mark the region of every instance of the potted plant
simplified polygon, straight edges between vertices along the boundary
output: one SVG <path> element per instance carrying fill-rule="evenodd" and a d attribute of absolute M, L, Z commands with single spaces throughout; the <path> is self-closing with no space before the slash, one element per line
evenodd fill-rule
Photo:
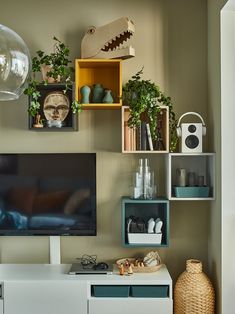
<path fill-rule="evenodd" d="M 176 127 L 177 123 L 173 109 L 171 98 L 165 95 L 155 83 L 150 80 L 142 80 L 141 76 L 143 73 L 143 68 L 135 74 L 123 87 L 123 99 L 125 104 L 129 105 L 130 115 L 128 122 L 128 127 L 138 127 L 140 126 L 143 115 L 146 115 L 149 122 L 151 135 L 153 140 L 157 140 L 158 117 L 161 112 L 160 105 L 164 105 L 169 107 L 169 118 L 170 140 L 170 150 L 171 152 L 175 151 L 178 140 L 176 132 Z"/>
<path fill-rule="evenodd" d="M 40 83 L 46 85 L 52 83 L 64 83 L 65 87 L 63 91 L 65 95 L 70 88 L 72 83 L 71 76 L 74 69 L 68 65 L 72 62 L 69 59 L 69 54 L 70 50 L 65 44 L 55 37 L 53 37 L 54 43 L 54 51 L 48 55 L 44 51 L 40 50 L 36 52 L 36 56 L 32 58 L 32 77 L 29 84 L 28 88 L 25 89 L 24 94 L 28 95 L 31 99 L 28 111 L 32 117 L 37 117 L 40 107 L 39 99 L 41 95 L 37 88 Z M 81 105 L 75 100 L 72 101 L 71 108 L 73 113 L 80 112 L 81 110 Z M 37 80 L 35 74 L 42 71 L 42 80 Z"/>

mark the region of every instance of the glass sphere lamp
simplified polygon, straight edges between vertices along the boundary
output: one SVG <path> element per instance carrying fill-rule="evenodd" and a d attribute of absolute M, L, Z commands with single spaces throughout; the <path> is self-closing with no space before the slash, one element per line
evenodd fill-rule
<path fill-rule="evenodd" d="M 22 38 L 15 32 L 9 28 L 5 26 L 0 24 L 0 101 L 16 100 L 23 92 L 26 86 L 31 68 L 31 60 L 28 48 Z"/>

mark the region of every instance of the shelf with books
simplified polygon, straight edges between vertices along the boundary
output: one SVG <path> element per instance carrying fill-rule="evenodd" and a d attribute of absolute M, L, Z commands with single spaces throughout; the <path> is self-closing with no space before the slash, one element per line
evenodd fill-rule
<path fill-rule="evenodd" d="M 122 105 L 122 98 L 121 100 L 122 92 L 122 60 L 116 59 L 75 59 L 75 77 L 76 91 L 75 95 L 77 101 L 82 102 L 81 88 L 85 86 L 90 89 L 89 99 L 88 103 L 82 104 L 83 109 L 119 109 Z M 113 99 L 112 103 L 99 102 L 95 101 L 93 95 L 95 85 L 99 85 L 105 90 L 110 90 Z"/>
<path fill-rule="evenodd" d="M 122 106 L 122 112 L 121 110 L 122 120 L 122 153 L 169 153 L 169 108 L 166 106 L 160 106 L 161 110 L 160 116 L 158 117 L 157 140 L 154 141 L 151 136 L 150 131 L 149 124 L 147 119 L 145 119 L 141 122 L 141 126 L 137 128 L 130 128 L 128 125 L 128 121 L 130 113 L 128 106 Z"/>

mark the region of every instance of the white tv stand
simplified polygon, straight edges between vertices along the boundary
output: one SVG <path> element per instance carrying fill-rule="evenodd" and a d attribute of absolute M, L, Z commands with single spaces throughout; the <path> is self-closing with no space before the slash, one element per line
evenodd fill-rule
<path fill-rule="evenodd" d="M 62 314 L 66 313 L 73 314 L 121 314 L 139 314 L 148 313 L 169 314 L 173 314 L 172 287 L 172 280 L 164 264 L 161 269 L 154 273 L 140 273 L 129 276 L 121 276 L 116 272 L 112 275 L 67 275 L 71 265 L 27 264 L 0 264 L 0 281 L 1 287 L 0 314 Z M 94 286 L 110 287 L 133 286 L 140 286 L 148 288 L 152 286 L 163 286 L 167 286 L 168 293 L 166 297 L 144 297 L 140 298 L 129 295 L 126 297 L 95 297 L 92 293 Z"/>

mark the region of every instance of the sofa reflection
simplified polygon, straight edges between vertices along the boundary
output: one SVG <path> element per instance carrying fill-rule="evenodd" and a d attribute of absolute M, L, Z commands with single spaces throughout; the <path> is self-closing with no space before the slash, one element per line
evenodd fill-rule
<path fill-rule="evenodd" d="M 39 177 L 22 177 L 11 175 L 0 175 L 0 229 L 30 230 L 37 229 L 59 229 L 63 230 L 78 229 L 84 229 L 90 226 L 94 221 L 95 197 L 90 183 L 74 178 L 70 179 L 62 177 L 53 178 Z"/>

